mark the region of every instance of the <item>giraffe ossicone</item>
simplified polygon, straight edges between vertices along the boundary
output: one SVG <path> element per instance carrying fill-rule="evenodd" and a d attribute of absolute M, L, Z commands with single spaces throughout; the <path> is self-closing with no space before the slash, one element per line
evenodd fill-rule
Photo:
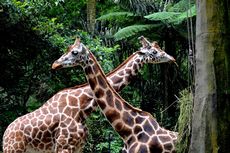
<path fill-rule="evenodd" d="M 109 122 L 122 138 L 124 143 L 123 153 L 134 153 L 141 152 L 146 153 L 167 152 L 171 153 L 175 152 L 175 145 L 177 138 L 177 133 L 172 131 L 167 130 L 161 127 L 160 126 L 152 115 L 147 112 L 141 110 L 134 107 L 129 104 L 115 91 L 107 80 L 104 73 L 93 54 L 86 48 L 84 44 L 79 43 L 75 46 L 53 63 L 52 67 L 53 69 L 60 68 L 73 67 L 79 65 L 84 69 L 87 79 L 91 88 L 93 92 L 94 98 L 98 105 Z M 142 53 L 147 51 L 148 54 L 151 54 L 152 59 L 157 63 L 175 61 L 175 59 L 169 55 L 153 47 L 148 47 L 144 46 Z M 150 60 L 147 58 L 143 58 L 143 60 Z"/>
<path fill-rule="evenodd" d="M 3 149 L 4 153 L 21 152 L 42 152 L 46 153 L 51 152 L 81 152 L 84 145 L 87 133 L 87 129 L 84 122 L 91 112 L 95 110 L 97 106 L 96 102 L 94 101 L 92 92 L 88 84 L 86 84 L 64 89 L 53 95 L 49 100 L 36 110 L 32 112 L 19 117 L 8 126 L 4 133 L 3 140 Z M 134 53 L 115 69 L 106 76 L 109 82 L 116 91 L 119 91 L 127 85 L 145 63 L 154 63 L 155 59 L 147 50 L 142 50 Z M 79 39 L 67 49 L 69 51 L 76 45 L 81 44 Z M 140 41 L 145 42 L 145 39 Z"/>

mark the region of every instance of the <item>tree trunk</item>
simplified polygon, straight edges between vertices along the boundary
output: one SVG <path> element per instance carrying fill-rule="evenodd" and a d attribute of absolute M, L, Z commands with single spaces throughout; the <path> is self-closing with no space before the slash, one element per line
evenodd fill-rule
<path fill-rule="evenodd" d="M 229 0 L 218 1 L 220 0 L 197 0 L 197 10 L 196 33 L 196 52 L 195 89 L 194 106 L 193 111 L 192 130 L 191 145 L 190 143 L 189 153 L 224 153 L 229 152 L 230 145 L 227 143 L 230 139 L 230 106 L 229 102 L 230 88 L 230 67 L 229 69 L 230 64 L 229 60 L 230 54 L 229 50 L 230 46 L 230 34 L 229 23 L 230 19 L 229 4 Z"/>
<path fill-rule="evenodd" d="M 95 27 L 96 13 L 96 0 L 87 0 L 87 26 L 88 30 L 92 35 L 94 32 Z"/>

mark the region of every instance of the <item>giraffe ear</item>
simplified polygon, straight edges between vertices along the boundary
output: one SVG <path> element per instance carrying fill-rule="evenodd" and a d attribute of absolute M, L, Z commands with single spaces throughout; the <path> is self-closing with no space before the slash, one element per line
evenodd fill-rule
<path fill-rule="evenodd" d="M 153 41 L 152 44 L 152 46 L 156 48 L 157 50 L 162 52 L 163 51 L 159 46 L 157 41 Z"/>
<path fill-rule="evenodd" d="M 87 49 L 85 45 L 81 43 L 82 51 L 83 54 L 85 54 L 87 50 Z"/>
<path fill-rule="evenodd" d="M 142 48 L 146 48 L 150 49 L 151 48 L 151 44 L 144 36 L 141 36 L 137 38 L 139 39 L 141 44 L 142 44 Z"/>
<path fill-rule="evenodd" d="M 76 46 L 74 45 L 79 45 L 80 43 L 80 37 L 76 37 L 76 39 L 73 45 Z"/>
<path fill-rule="evenodd" d="M 152 44 L 152 46 L 158 49 L 160 49 L 160 48 L 157 41 L 153 41 Z"/>

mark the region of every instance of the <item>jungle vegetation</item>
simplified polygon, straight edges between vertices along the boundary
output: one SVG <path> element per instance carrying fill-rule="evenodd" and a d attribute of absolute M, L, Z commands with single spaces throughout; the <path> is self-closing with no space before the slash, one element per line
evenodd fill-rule
<path fill-rule="evenodd" d="M 218 152 L 226 152 L 228 147 L 227 142 L 230 136 L 228 123 L 230 119 L 229 108 L 230 83 L 229 78 L 230 74 L 229 61 L 230 52 L 226 52 L 229 47 L 230 19 L 229 2 L 225 0 L 220 3 L 216 0 L 211 4 L 203 2 L 207 9 L 197 8 L 194 0 L 86 0 L 0 0 L 0 90 L 0 147 L 2 140 L 3 133 L 8 125 L 18 117 L 34 110 L 40 106 L 61 89 L 85 83 L 85 75 L 81 69 L 64 69 L 57 71 L 51 70 L 51 63 L 65 52 L 67 47 L 74 42 L 76 36 L 80 36 L 97 58 L 106 74 L 112 70 L 141 46 L 137 38 L 142 35 L 146 37 L 151 41 L 157 41 L 162 48 L 176 59 L 178 66 L 174 64 L 149 64 L 144 66 L 139 74 L 132 80 L 131 84 L 124 88 L 120 93 L 122 97 L 133 105 L 151 113 L 163 127 L 172 130 L 179 131 L 179 142 L 177 146 L 178 152 Z M 89 131 L 87 142 L 84 153 L 118 153 L 122 146 L 122 141 L 98 109 L 85 121 Z M 223 10 L 216 13 L 208 10 L 209 9 Z M 211 25 L 203 27 L 202 21 L 208 21 L 203 24 Z M 201 141 L 203 146 L 195 148 Z"/>

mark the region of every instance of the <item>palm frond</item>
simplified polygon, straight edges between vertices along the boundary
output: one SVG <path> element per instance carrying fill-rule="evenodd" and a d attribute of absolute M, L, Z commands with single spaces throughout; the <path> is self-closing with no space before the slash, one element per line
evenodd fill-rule
<path fill-rule="evenodd" d="M 156 25 L 135 25 L 129 26 L 119 30 L 114 36 L 116 40 L 120 40 L 126 38 L 127 38 L 136 34 L 139 32 L 144 31 L 150 29 L 154 27 L 159 27 L 160 25 L 158 24 L 154 24 Z"/>
<path fill-rule="evenodd" d="M 114 12 L 110 13 L 103 15 L 96 19 L 99 20 L 114 20 L 121 17 L 132 16 L 134 16 L 134 14 L 130 12 Z"/>

